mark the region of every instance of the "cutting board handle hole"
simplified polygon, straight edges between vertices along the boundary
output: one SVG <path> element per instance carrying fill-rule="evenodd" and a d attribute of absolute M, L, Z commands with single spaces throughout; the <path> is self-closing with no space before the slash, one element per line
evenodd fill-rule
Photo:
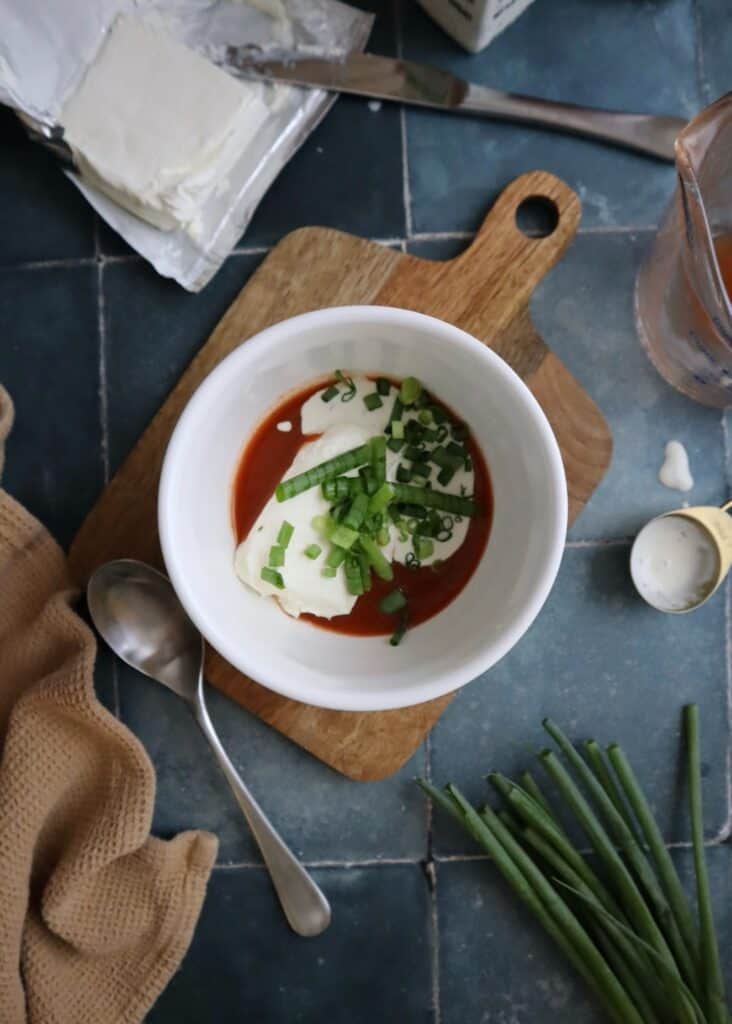
<path fill-rule="evenodd" d="M 523 234 L 530 238 L 544 238 L 550 236 L 556 229 L 559 222 L 559 211 L 555 202 L 546 197 L 535 194 L 524 199 L 516 209 L 515 217 L 516 225 Z"/>

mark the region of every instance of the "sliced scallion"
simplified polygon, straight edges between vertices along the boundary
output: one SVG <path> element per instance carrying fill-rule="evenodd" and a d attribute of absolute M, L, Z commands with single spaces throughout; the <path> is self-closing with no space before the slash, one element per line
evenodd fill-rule
<path fill-rule="evenodd" d="M 339 389 L 335 386 L 331 385 L 321 395 L 321 400 L 327 403 L 333 400 L 339 393 Z"/>
<path fill-rule="evenodd" d="M 263 581 L 280 589 L 284 589 L 284 581 L 282 575 L 275 569 L 268 567 L 263 567 L 260 572 L 260 576 Z"/>
<path fill-rule="evenodd" d="M 374 411 L 384 405 L 380 396 L 377 392 L 373 392 L 364 396 L 363 399 L 364 404 L 369 411 Z"/>
<path fill-rule="evenodd" d="M 346 560 L 344 569 L 347 589 L 353 595 L 358 596 L 363 593 L 363 584 L 361 568 L 358 558 L 354 555 L 349 555 Z"/>
<path fill-rule="evenodd" d="M 434 553 L 434 544 L 432 540 L 419 536 L 415 536 L 413 541 L 416 557 L 421 561 L 423 561 Z"/>
<path fill-rule="evenodd" d="M 413 377 L 407 377 L 402 381 L 399 396 L 401 401 L 404 406 L 409 406 L 414 404 L 419 397 L 422 391 L 422 386 L 419 380 Z"/>
<path fill-rule="evenodd" d="M 341 395 L 341 401 L 345 403 L 350 401 L 355 397 L 357 389 L 353 380 L 350 376 L 344 375 L 341 370 L 335 370 L 335 376 L 338 382 L 344 385 L 346 389 Z"/>
<path fill-rule="evenodd" d="M 287 521 L 283 521 L 277 536 L 277 544 L 286 549 L 288 546 L 294 532 L 294 526 Z"/>
<path fill-rule="evenodd" d="M 405 434 L 405 430 L 403 422 L 399 420 L 392 423 L 392 427 L 391 431 L 392 435 L 392 438 L 399 440 L 404 438 Z"/>
<path fill-rule="evenodd" d="M 428 408 L 424 408 L 419 411 L 418 418 L 420 423 L 428 427 L 432 421 L 432 414 Z"/>
<path fill-rule="evenodd" d="M 383 396 L 389 395 L 391 388 L 391 382 L 387 378 L 381 377 L 376 378 L 376 388 L 378 393 Z"/>
<path fill-rule="evenodd" d="M 390 484 L 385 483 L 370 497 L 368 505 L 368 512 L 369 516 L 384 512 L 394 497 L 394 489 Z"/>
<path fill-rule="evenodd" d="M 314 543 L 309 545 L 304 549 L 304 553 L 307 558 L 314 560 L 318 558 L 321 553 L 322 549 L 320 545 Z"/>
<path fill-rule="evenodd" d="M 395 399 L 386 429 L 386 432 L 391 432 L 393 422 L 401 420 L 404 407 L 398 394 Z"/>
<path fill-rule="evenodd" d="M 431 466 L 425 462 L 414 462 L 411 468 L 412 476 L 421 478 L 423 480 L 427 480 L 431 474 L 432 470 Z"/>
<path fill-rule="evenodd" d="M 414 504 L 412 505 L 434 508 L 457 515 L 472 517 L 478 516 L 480 511 L 476 502 L 471 498 L 450 494 L 433 489 L 413 486 L 406 484 L 398 483 L 394 485 L 396 502 Z"/>
<path fill-rule="evenodd" d="M 402 484 L 408 484 L 412 478 L 412 471 L 407 467 L 401 464 L 396 471 L 396 481 Z"/>
<path fill-rule="evenodd" d="M 448 468 L 456 471 L 462 467 L 464 463 L 464 457 L 451 453 L 448 449 L 441 447 L 436 447 L 431 454 L 431 458 L 434 463 L 441 468 Z"/>
<path fill-rule="evenodd" d="M 445 486 L 449 485 L 455 474 L 455 470 L 451 468 L 446 467 L 441 469 L 437 477 L 438 482 L 441 486 Z"/>
<path fill-rule="evenodd" d="M 378 545 L 372 538 L 362 535 L 360 539 L 360 544 L 363 551 L 368 559 L 369 563 L 380 578 L 389 581 L 393 579 L 393 570 L 390 562 L 385 558 Z"/>
<path fill-rule="evenodd" d="M 391 646 L 398 646 L 401 642 L 407 630 L 408 620 L 407 609 L 405 608 L 402 612 L 397 626 L 389 641 Z"/>
<path fill-rule="evenodd" d="M 429 452 L 422 448 L 420 448 L 414 445 L 410 445 L 404 452 L 404 457 L 411 462 L 428 461 L 430 457 Z"/>
<path fill-rule="evenodd" d="M 333 546 L 326 558 L 326 565 L 330 568 L 336 569 L 346 560 L 347 552 L 343 547 Z"/>
<path fill-rule="evenodd" d="M 387 443 L 387 447 L 393 452 L 397 453 L 404 447 L 405 442 L 402 438 L 397 438 L 391 437 Z"/>
<path fill-rule="evenodd" d="M 328 578 L 334 578 L 337 574 L 337 569 L 333 567 L 326 565 L 321 570 L 321 576 Z"/>
<path fill-rule="evenodd" d="M 376 536 L 377 543 L 382 547 L 388 544 L 390 537 L 389 531 L 387 527 L 382 527 L 378 532 Z"/>
<path fill-rule="evenodd" d="M 276 498 L 280 502 L 290 499 L 307 490 L 327 480 L 334 479 L 353 469 L 369 463 L 371 456 L 371 450 L 369 442 L 332 458 L 293 477 L 278 484 L 275 491 Z"/>
<path fill-rule="evenodd" d="M 358 538 L 359 536 L 357 531 L 342 524 L 337 524 L 335 528 L 330 535 L 330 541 L 339 547 L 346 549 L 350 549 Z"/>
<path fill-rule="evenodd" d="M 367 494 L 362 492 L 355 497 L 346 515 L 343 520 L 343 526 L 355 531 L 358 531 L 362 525 L 368 511 L 370 499 Z"/>
<path fill-rule="evenodd" d="M 405 607 L 407 602 L 403 592 L 397 589 L 391 592 L 382 598 L 379 604 L 379 610 L 385 614 L 391 614 Z"/>
<path fill-rule="evenodd" d="M 276 568 L 283 566 L 285 563 L 285 548 L 279 545 L 273 545 L 270 549 L 268 561 L 269 566 Z"/>

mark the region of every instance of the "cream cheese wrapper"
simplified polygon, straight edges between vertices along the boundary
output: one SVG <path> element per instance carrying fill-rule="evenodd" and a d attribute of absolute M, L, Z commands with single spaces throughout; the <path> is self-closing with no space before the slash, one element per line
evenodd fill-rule
<path fill-rule="evenodd" d="M 190 291 L 198 291 L 210 280 L 242 236 L 258 204 L 273 180 L 332 105 L 334 98 L 320 90 L 246 83 L 229 75 L 225 65 L 229 48 L 251 48 L 264 55 L 320 54 L 335 57 L 365 47 L 374 17 L 334 0 L 163 0 L 152 3 L 134 0 L 46 0 L 40 5 L 21 0 L 3 0 L 3 24 L 0 36 L 0 100 L 30 120 L 37 135 L 58 131 L 62 110 L 70 114 L 69 135 L 82 173 L 66 172 L 100 216 L 163 275 L 174 279 Z M 181 79 L 180 95 L 188 95 L 194 79 L 211 100 L 218 121 L 203 134 L 199 116 L 181 100 L 175 114 L 203 145 L 196 154 L 177 131 L 142 105 L 134 67 L 126 75 L 130 96 L 119 95 L 119 66 L 105 74 L 100 58 L 114 34 L 125 23 L 138 26 L 120 34 L 117 58 L 123 59 L 123 36 L 146 31 L 158 35 L 158 53 L 189 69 L 191 84 Z M 120 111 L 135 111 L 159 134 L 160 166 L 151 174 L 150 153 L 126 129 L 113 141 L 114 155 L 100 153 L 91 123 L 109 140 L 113 127 L 91 111 L 91 87 L 85 92 L 83 83 L 100 77 Z M 204 59 L 210 75 L 201 71 L 197 62 Z M 221 98 L 215 97 L 214 79 L 220 84 Z M 131 166 L 133 151 L 141 166 Z"/>

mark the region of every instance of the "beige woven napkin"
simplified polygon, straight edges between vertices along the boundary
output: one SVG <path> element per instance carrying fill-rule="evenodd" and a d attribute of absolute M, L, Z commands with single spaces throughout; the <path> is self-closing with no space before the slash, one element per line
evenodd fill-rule
<path fill-rule="evenodd" d="M 190 943 L 218 846 L 214 835 L 189 831 L 168 842 L 149 837 L 156 784 L 152 765 L 137 739 L 97 701 L 91 683 L 96 644 L 90 630 L 70 608 L 72 593 L 63 554 L 44 528 L 7 494 L 0 489 L 0 1017 L 1 1024 L 118 1024 L 140 1021 L 174 973 Z M 12 404 L 0 386 L 0 473 L 3 459 L 3 444 L 12 424 Z"/>

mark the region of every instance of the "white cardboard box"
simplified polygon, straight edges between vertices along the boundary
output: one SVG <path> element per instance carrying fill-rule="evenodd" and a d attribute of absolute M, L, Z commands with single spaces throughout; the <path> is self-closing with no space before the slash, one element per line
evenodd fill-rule
<path fill-rule="evenodd" d="M 420 4 L 434 19 L 446 31 L 470 52 L 478 52 L 486 46 L 531 4 L 534 0 L 419 0 Z"/>

